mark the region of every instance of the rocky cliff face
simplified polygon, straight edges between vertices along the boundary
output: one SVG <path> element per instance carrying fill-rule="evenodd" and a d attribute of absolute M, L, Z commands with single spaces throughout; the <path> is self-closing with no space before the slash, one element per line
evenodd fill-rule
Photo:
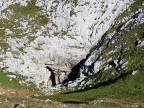
<path fill-rule="evenodd" d="M 74 89 L 86 89 L 90 88 L 103 86 L 114 82 L 129 75 L 134 76 L 137 72 L 142 73 L 144 70 L 144 56 L 143 58 L 144 52 L 144 10 L 143 6 L 144 2 L 142 1 L 137 1 L 127 10 L 122 14 L 118 17 L 117 17 L 115 21 L 115 25 L 110 28 L 102 37 L 100 41 L 93 47 L 90 50 L 86 57 L 82 60 L 76 65 L 72 68 L 72 72 L 68 75 L 68 78 L 64 81 L 63 85 L 70 87 L 74 87 Z M 78 76 L 73 76 L 76 75 Z"/>
<path fill-rule="evenodd" d="M 72 71 L 76 72 L 85 69 L 84 74 L 80 74 L 80 78 L 83 79 L 83 75 L 86 76 L 86 74 L 91 74 L 91 72 L 87 66 L 93 66 L 95 73 L 99 70 L 99 66 L 104 63 L 100 55 L 96 61 L 90 60 L 95 57 L 94 52 L 90 53 L 83 62 L 84 67 L 80 69 L 81 65 L 81 62 L 75 70 L 75 65 L 84 58 L 88 54 L 89 50 L 98 43 L 98 42 L 107 31 L 110 27 L 114 26 L 114 22 L 118 15 L 128 8 L 134 2 L 131 0 L 69 0 L 12 0 L 0 0 L 0 41 L 1 39 L 0 48 L 0 59 L 1 63 L 0 64 L 1 68 L 5 68 L 9 72 L 20 74 L 28 77 L 28 80 L 33 81 L 39 86 L 40 85 L 49 86 L 61 83 L 62 82 L 68 82 L 69 78 L 68 74 Z M 115 37 L 113 32 L 109 37 Z M 77 73 L 73 75 L 77 75 Z"/>

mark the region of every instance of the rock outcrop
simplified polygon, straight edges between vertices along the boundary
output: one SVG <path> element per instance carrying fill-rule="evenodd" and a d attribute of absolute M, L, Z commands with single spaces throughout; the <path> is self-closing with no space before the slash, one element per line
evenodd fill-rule
<path fill-rule="evenodd" d="M 64 86 L 73 87 L 78 87 L 78 89 L 86 89 L 90 88 L 103 86 L 114 82 L 121 78 L 125 77 L 129 74 L 133 75 L 137 72 L 143 72 L 144 68 L 143 69 L 144 65 L 143 63 L 144 59 L 143 54 L 144 56 L 144 49 L 143 44 L 144 36 L 143 32 L 144 26 L 144 8 L 143 8 L 142 4 L 140 4 L 140 8 L 134 12 L 132 12 L 124 17 L 119 16 L 118 18 L 120 23 L 118 24 L 117 24 L 104 34 L 98 44 L 91 49 L 85 59 L 84 59 L 77 64 L 77 75 L 74 79 L 71 79 L 72 73 L 68 75 L 70 76 L 65 80 L 64 85 Z M 131 8 L 135 8 L 134 4 Z M 128 9 L 126 12 L 129 11 Z"/>
<path fill-rule="evenodd" d="M 70 71 L 78 62 L 84 58 L 91 47 L 98 43 L 98 42 L 105 33 L 114 23 L 115 18 L 130 6 L 133 2 L 133 0 L 70 0 L 22 0 L 1 0 L 0 3 L 0 25 L 0 40 L 2 41 L 0 44 L 0 57 L 1 61 L 0 66 L 1 68 L 5 68 L 8 72 L 11 72 L 27 76 L 29 80 L 35 82 L 38 86 L 42 84 L 51 86 L 62 82 Z M 99 62 L 94 61 L 93 65 L 97 64 L 94 70 L 98 70 Z M 45 67 L 45 64 L 53 64 L 53 66 L 49 69 Z M 89 66 L 84 69 L 89 71 Z M 60 64 L 57 66 L 55 65 Z"/>

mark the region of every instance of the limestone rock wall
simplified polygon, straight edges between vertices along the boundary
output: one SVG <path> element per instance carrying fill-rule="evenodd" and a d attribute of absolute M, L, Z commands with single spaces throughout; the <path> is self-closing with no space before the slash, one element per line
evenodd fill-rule
<path fill-rule="evenodd" d="M 46 69 L 45 64 L 54 64 L 65 67 L 71 68 L 82 59 L 84 58 L 91 47 L 96 44 L 101 37 L 109 28 L 112 25 L 115 18 L 134 2 L 131 0 L 78 0 L 75 3 L 74 0 L 22 0 L 0 0 L 0 5 L 1 23 L 4 24 L 0 27 L 1 33 L 0 40 L 4 42 L 0 46 L 0 58 L 2 58 L 0 65 L 3 69 L 5 66 L 7 71 L 27 76 L 30 81 L 34 81 L 38 85 L 44 83 L 46 86 L 51 74 L 49 70 Z M 64 75 L 61 76 L 64 77 Z"/>

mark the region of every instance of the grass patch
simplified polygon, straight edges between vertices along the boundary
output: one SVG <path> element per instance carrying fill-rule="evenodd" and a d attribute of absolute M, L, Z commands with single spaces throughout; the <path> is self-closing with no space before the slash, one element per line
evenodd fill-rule
<path fill-rule="evenodd" d="M 4 88 L 5 89 L 10 89 L 19 90 L 28 91 L 32 93 L 41 93 L 39 94 L 43 93 L 41 91 L 37 89 L 35 84 L 31 82 L 23 83 L 19 83 L 26 80 L 28 78 L 18 75 L 17 75 L 10 73 L 4 72 L 3 69 L 0 69 L 0 87 Z M 10 75 L 11 75 L 15 77 L 15 78 L 7 76 Z"/>
<path fill-rule="evenodd" d="M 19 82 L 20 78 L 21 80 L 20 76 L 18 77 L 17 75 L 17 78 L 11 78 L 6 75 L 9 75 L 5 72 L 2 72 L 1 70 L 0 75 L 0 85 L 1 87 L 10 88 L 18 89 L 22 87 L 21 86 Z"/>
<path fill-rule="evenodd" d="M 0 97 L 0 104 L 1 108 L 14 108 L 15 103 L 16 104 L 18 104 L 21 106 L 18 108 L 60 108 L 59 105 L 60 107 L 60 103 L 56 102 L 52 102 L 48 101 L 49 102 L 46 101 L 35 99 L 28 97 L 29 98 L 24 97 L 18 98 L 20 97 L 9 97 L 4 96 Z"/>
<path fill-rule="evenodd" d="M 130 9 L 128 9 L 117 18 L 120 19 L 129 15 L 131 15 L 129 14 L 137 11 L 141 8 L 143 3 L 144 3 L 144 0 L 134 0 L 134 2 L 130 7 Z"/>
<path fill-rule="evenodd" d="M 35 4 L 36 0 L 31 0 L 30 3 L 29 1 L 27 6 L 22 6 L 18 3 L 14 5 L 10 5 L 8 9 L 12 9 L 15 13 L 16 14 L 21 14 L 23 16 L 24 15 L 31 14 L 32 15 L 41 10 L 41 8 L 37 6 L 35 6 Z M 6 11 L 6 10 L 5 9 L 5 11 Z"/>
<path fill-rule="evenodd" d="M 1 69 L 0 74 L 0 87 L 10 88 L 19 89 L 22 87 L 19 82 L 19 81 L 25 79 L 22 77 L 17 75 L 17 76 L 13 74 L 9 74 L 5 72 L 4 73 Z M 7 75 L 12 75 L 16 77 L 17 78 L 11 78 Z"/>
<path fill-rule="evenodd" d="M 105 86 L 98 88 L 85 91 L 81 92 L 69 93 L 56 94 L 51 96 L 44 96 L 38 98 L 42 99 L 50 99 L 52 100 L 64 102 L 65 101 L 83 101 L 94 100 L 100 98 L 124 98 L 133 99 L 144 102 L 144 72 L 142 71 L 138 71 L 133 77 L 131 74 L 126 77 L 123 79 L 119 80 L 115 83 L 107 86 Z"/>
<path fill-rule="evenodd" d="M 8 50 L 8 48 L 10 48 L 9 44 L 3 41 L 1 41 L 0 44 L 1 49 L 5 51 L 4 52 Z"/>

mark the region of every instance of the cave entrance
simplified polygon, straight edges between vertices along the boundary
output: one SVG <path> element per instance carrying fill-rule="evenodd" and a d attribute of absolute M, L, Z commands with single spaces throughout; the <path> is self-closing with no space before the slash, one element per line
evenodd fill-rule
<path fill-rule="evenodd" d="M 55 86 L 56 85 L 56 81 L 55 74 L 54 72 L 51 72 L 50 79 L 52 82 L 52 86 Z"/>
<path fill-rule="evenodd" d="M 56 84 L 56 77 L 53 69 L 48 66 L 46 67 L 51 73 L 50 77 L 49 77 L 51 82 L 51 86 L 55 86 Z"/>

